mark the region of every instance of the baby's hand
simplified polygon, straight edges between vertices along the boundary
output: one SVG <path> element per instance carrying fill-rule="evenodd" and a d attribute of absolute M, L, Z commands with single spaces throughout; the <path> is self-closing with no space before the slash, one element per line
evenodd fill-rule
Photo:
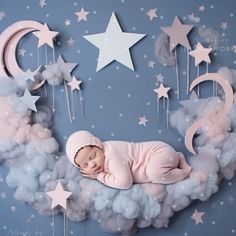
<path fill-rule="evenodd" d="M 86 174 L 85 172 L 81 171 L 80 171 L 83 176 L 89 178 L 93 179 L 97 179 L 97 175 L 99 174 Z"/>

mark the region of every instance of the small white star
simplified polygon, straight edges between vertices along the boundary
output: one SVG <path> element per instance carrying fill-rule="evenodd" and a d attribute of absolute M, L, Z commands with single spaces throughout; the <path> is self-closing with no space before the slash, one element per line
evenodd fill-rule
<path fill-rule="evenodd" d="M 147 121 L 148 123 L 148 118 L 147 120 L 145 115 L 141 117 L 139 117 L 139 123 L 137 124 L 141 125 L 146 126 Z"/>
<path fill-rule="evenodd" d="M 221 29 L 225 30 L 229 27 L 228 26 L 227 22 L 221 22 L 220 28 L 223 28 Z"/>
<path fill-rule="evenodd" d="M 155 62 L 153 61 L 148 61 L 148 67 L 153 68 L 154 68 Z"/>
<path fill-rule="evenodd" d="M 163 77 L 161 73 L 157 74 L 159 75 L 155 75 L 156 78 L 158 82 L 159 82 L 163 83 L 164 75 Z"/>
<path fill-rule="evenodd" d="M 39 0 L 39 4 L 41 8 L 42 8 L 47 5 L 46 0 Z"/>
<path fill-rule="evenodd" d="M 200 5 L 202 6 L 199 6 L 198 10 L 202 12 L 205 10 L 205 6 L 204 5 Z"/>
<path fill-rule="evenodd" d="M 68 46 L 72 46 L 75 42 L 75 41 L 71 36 L 68 41 L 67 39 L 67 42 Z"/>
<path fill-rule="evenodd" d="M 67 84 L 71 87 L 71 91 L 78 90 L 80 90 L 80 83 L 81 85 L 82 81 L 76 79 L 75 76 L 73 76 L 71 81 L 68 83 Z"/>
<path fill-rule="evenodd" d="M 65 23 L 66 26 L 71 26 L 71 21 L 72 20 L 66 19 L 64 23 Z"/>

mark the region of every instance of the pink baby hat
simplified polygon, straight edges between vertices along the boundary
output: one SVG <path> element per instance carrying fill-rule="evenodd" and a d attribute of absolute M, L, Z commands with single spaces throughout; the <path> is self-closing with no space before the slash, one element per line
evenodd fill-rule
<path fill-rule="evenodd" d="M 76 155 L 79 150 L 84 147 L 90 145 L 96 146 L 102 149 L 103 149 L 103 145 L 101 141 L 96 137 L 94 135 L 87 131 L 77 131 L 70 135 L 66 143 L 66 154 L 71 163 L 77 167 L 77 166 L 74 161 Z"/>

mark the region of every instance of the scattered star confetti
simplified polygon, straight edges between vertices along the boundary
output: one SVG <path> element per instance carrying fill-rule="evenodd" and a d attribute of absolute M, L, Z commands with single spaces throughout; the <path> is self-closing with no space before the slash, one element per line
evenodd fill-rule
<path fill-rule="evenodd" d="M 47 5 L 46 0 L 39 0 L 39 4 L 41 8 L 45 7 Z"/>
<path fill-rule="evenodd" d="M 200 18 L 195 16 L 194 16 L 193 12 L 191 15 L 187 15 L 188 19 L 193 22 L 195 23 L 199 23 L 200 22 Z"/>
<path fill-rule="evenodd" d="M 205 212 L 200 212 L 195 209 L 195 211 L 192 215 L 191 217 L 195 222 L 196 225 L 200 224 L 198 223 L 203 223 L 202 217 L 203 217 L 204 214 L 205 216 Z"/>
<path fill-rule="evenodd" d="M 6 16 L 5 12 L 1 12 L 0 10 L 0 20 L 1 20 Z"/>
<path fill-rule="evenodd" d="M 148 16 L 151 22 L 154 18 L 157 18 L 157 14 L 156 13 L 157 9 L 155 8 L 156 9 L 151 9 L 145 14 Z"/>
<path fill-rule="evenodd" d="M 228 26 L 227 22 L 221 22 L 220 28 L 223 28 L 221 29 L 225 30 L 229 27 Z"/>
<path fill-rule="evenodd" d="M 198 10 L 202 12 L 205 10 L 205 6 L 204 5 L 200 5 L 202 6 L 199 6 Z"/>
<path fill-rule="evenodd" d="M 155 62 L 153 61 L 148 61 L 148 67 L 153 68 L 154 68 Z"/>
<path fill-rule="evenodd" d="M 143 117 L 139 117 L 139 123 L 137 124 L 141 125 L 146 126 L 146 124 L 148 121 L 148 119 L 146 119 L 146 116 L 141 116 Z"/>
<path fill-rule="evenodd" d="M 71 36 L 68 41 L 67 39 L 67 42 L 68 46 L 72 46 L 75 42 L 75 41 Z"/>
<path fill-rule="evenodd" d="M 157 74 L 159 75 L 155 75 L 156 78 L 158 82 L 159 82 L 163 83 L 164 75 L 163 77 L 161 73 Z"/>
<path fill-rule="evenodd" d="M 64 23 L 65 23 L 66 26 L 71 26 L 71 21 L 72 20 L 66 19 Z"/>
<path fill-rule="evenodd" d="M 89 12 L 85 11 L 83 7 L 82 7 L 80 11 L 75 13 L 78 17 L 77 22 L 83 21 L 87 21 L 87 14 L 88 16 Z"/>

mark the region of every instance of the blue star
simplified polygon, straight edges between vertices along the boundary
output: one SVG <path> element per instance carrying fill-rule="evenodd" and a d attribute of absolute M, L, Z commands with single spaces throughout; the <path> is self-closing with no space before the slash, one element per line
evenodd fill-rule
<path fill-rule="evenodd" d="M 39 96 L 32 96 L 27 88 L 26 90 L 25 88 L 24 95 L 18 99 L 20 100 L 20 101 L 29 108 L 34 111 L 37 112 L 37 109 L 35 105 L 36 101 L 41 97 Z"/>

